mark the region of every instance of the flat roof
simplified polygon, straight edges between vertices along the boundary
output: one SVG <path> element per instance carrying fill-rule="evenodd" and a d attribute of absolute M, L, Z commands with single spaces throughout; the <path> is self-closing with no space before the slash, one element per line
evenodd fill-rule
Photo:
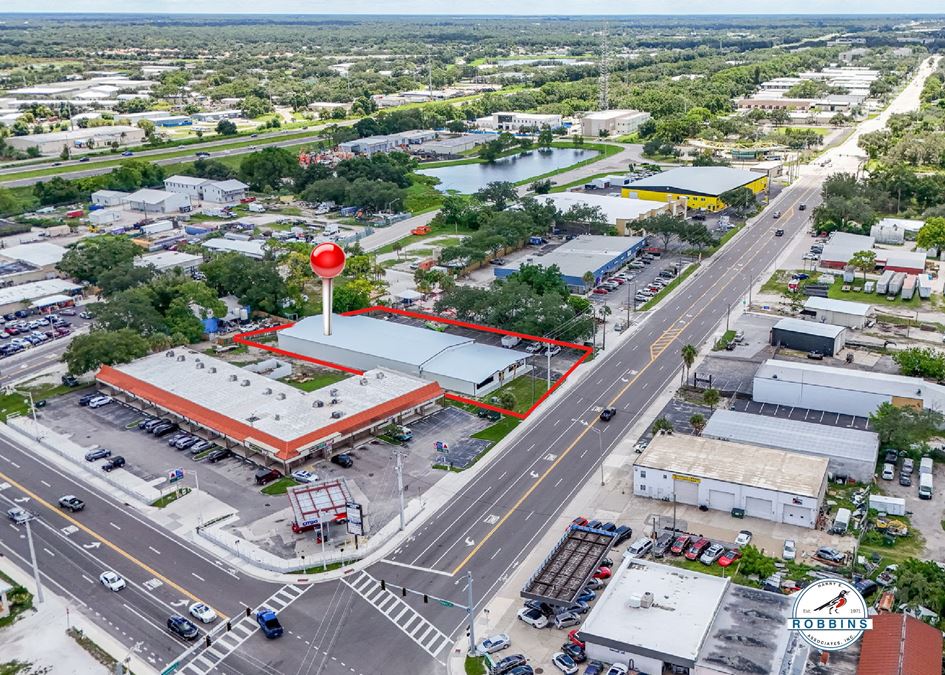
<path fill-rule="evenodd" d="M 655 210 L 665 210 L 670 206 L 667 202 L 651 200 L 644 200 L 594 194 L 573 192 L 563 192 L 546 195 L 538 198 L 554 205 L 558 210 L 565 211 L 575 205 L 585 205 L 600 208 L 608 223 L 614 225 L 619 220 L 634 220 L 648 215 Z"/>
<path fill-rule="evenodd" d="M 17 138 L 37 142 L 48 142 L 78 140 L 94 137 L 108 135 L 119 135 L 123 133 L 134 132 L 139 134 L 140 130 L 138 127 L 123 125 L 91 127 L 66 131 L 53 132 L 38 134 L 32 134 L 16 137 Z"/>
<path fill-rule="evenodd" d="M 370 370 L 361 377 L 352 377 L 311 392 L 307 392 L 213 357 L 184 348 L 175 348 L 150 355 L 127 364 L 102 367 L 96 378 L 101 381 L 241 441 L 252 439 L 273 449 L 283 459 L 293 458 L 299 448 L 342 434 L 354 431 L 374 421 L 382 420 L 402 410 L 440 397 L 443 391 L 437 384 L 385 369 Z M 332 417 L 333 413 L 342 413 L 340 418 Z"/>
<path fill-rule="evenodd" d="M 528 353 L 479 343 L 471 338 L 362 315 L 350 316 L 336 315 L 332 316 L 332 335 L 324 336 L 321 315 L 306 317 L 288 328 L 281 330 L 279 334 L 326 346 L 374 356 L 379 359 L 402 362 L 434 375 L 446 376 L 477 383 L 529 357 Z"/>
<path fill-rule="evenodd" d="M 126 201 L 131 202 L 140 202 L 153 204 L 160 203 L 170 198 L 178 198 L 178 194 L 162 190 L 144 188 L 127 195 Z"/>
<path fill-rule="evenodd" d="M 821 261 L 849 262 L 855 252 L 873 250 L 875 239 L 871 236 L 858 235 L 842 232 L 834 232 L 824 246 L 821 256 Z"/>
<path fill-rule="evenodd" d="M 588 641 L 608 643 L 620 649 L 620 645 L 630 646 L 633 652 L 661 660 L 669 660 L 682 665 L 695 663 L 721 604 L 729 579 L 640 559 L 624 558 L 587 616 L 580 630 Z M 651 607 L 631 607 L 631 598 L 641 598 L 646 593 L 652 593 Z"/>
<path fill-rule="evenodd" d="M 644 242 L 643 237 L 620 236 L 580 235 L 544 255 L 536 255 L 533 261 L 529 263 L 524 259 L 511 267 L 503 267 L 499 269 L 518 270 L 523 264 L 537 264 L 547 268 L 555 264 L 564 276 L 580 278 L 588 271 L 594 272 L 606 266 L 618 257 L 627 253 Z"/>
<path fill-rule="evenodd" d="M 783 318 L 772 327 L 777 330 L 792 332 L 825 337 L 835 339 L 845 331 L 846 327 L 812 321 L 808 321 L 792 318 Z"/>
<path fill-rule="evenodd" d="M 9 247 L 0 250 L 0 256 L 13 260 L 25 262 L 38 267 L 45 267 L 59 263 L 67 251 L 65 247 L 46 242 L 34 242 Z"/>
<path fill-rule="evenodd" d="M 254 257 L 262 258 L 265 253 L 264 240 L 252 240 L 246 241 L 229 239 L 218 237 L 202 242 L 202 246 L 206 248 L 227 252 L 235 252 Z"/>
<path fill-rule="evenodd" d="M 161 270 L 169 269 L 178 266 L 188 266 L 198 261 L 202 261 L 202 256 L 176 251 L 163 251 L 155 253 L 136 257 L 132 263 L 138 267 L 145 267 L 152 264 L 156 269 Z"/>
<path fill-rule="evenodd" d="M 185 175 L 174 175 L 164 179 L 165 184 L 168 183 L 175 183 L 185 185 L 199 186 L 211 182 L 209 179 Z"/>
<path fill-rule="evenodd" d="M 702 433 L 704 437 L 805 453 L 813 453 L 824 456 L 875 462 L 879 445 L 879 436 L 874 432 L 777 417 L 720 409 L 711 415 Z"/>
<path fill-rule="evenodd" d="M 598 120 L 610 120 L 621 119 L 627 117 L 639 115 L 647 115 L 650 113 L 629 109 L 621 109 L 617 110 L 612 110 L 589 112 L 581 119 Z"/>
<path fill-rule="evenodd" d="M 18 302 L 29 302 L 36 299 L 59 294 L 66 294 L 81 290 L 81 286 L 62 279 L 47 279 L 8 287 L 0 288 L 0 306 Z"/>
<path fill-rule="evenodd" d="M 776 379 L 782 382 L 826 387 L 841 391 L 845 390 L 871 393 L 888 396 L 897 396 L 910 399 L 920 398 L 933 401 L 936 409 L 945 410 L 945 387 L 919 378 L 883 373 L 872 370 L 868 371 L 819 365 L 806 362 L 768 359 L 758 367 L 754 379 Z"/>
<path fill-rule="evenodd" d="M 804 308 L 811 310 L 821 310 L 866 317 L 872 308 L 869 304 L 812 296 L 805 301 Z"/>
<path fill-rule="evenodd" d="M 647 189 L 659 191 L 702 194 L 716 196 L 729 190 L 743 186 L 764 177 L 755 172 L 727 167 L 679 167 L 632 182 L 625 187 L 629 189 Z"/>
<path fill-rule="evenodd" d="M 828 459 L 758 446 L 685 435 L 661 435 L 654 437 L 635 463 L 636 466 L 767 489 L 800 496 L 818 497 L 827 472 Z"/>
<path fill-rule="evenodd" d="M 887 217 L 880 220 L 876 225 L 883 227 L 888 226 L 900 228 L 910 231 L 918 231 L 926 222 L 922 220 L 920 220 Z"/>
<path fill-rule="evenodd" d="M 241 181 L 234 179 L 229 179 L 222 181 L 213 181 L 209 184 L 222 191 L 233 191 L 246 190 L 249 186 Z"/>

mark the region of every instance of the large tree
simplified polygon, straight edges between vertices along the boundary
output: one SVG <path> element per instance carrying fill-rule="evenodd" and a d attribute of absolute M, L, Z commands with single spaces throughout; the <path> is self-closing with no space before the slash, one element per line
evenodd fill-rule
<path fill-rule="evenodd" d="M 64 273 L 79 280 L 96 283 L 100 275 L 107 270 L 112 270 L 129 265 L 136 256 L 142 253 L 142 249 L 125 236 L 102 235 L 83 239 L 67 251 L 58 265 L 58 269 Z"/>
<path fill-rule="evenodd" d="M 744 212 L 750 207 L 755 205 L 756 201 L 756 197 L 754 193 L 751 189 L 744 187 L 740 187 L 721 193 L 718 198 L 726 205 L 740 212 Z"/>
<path fill-rule="evenodd" d="M 876 253 L 871 250 L 862 250 L 854 253 L 849 261 L 849 265 L 858 271 L 862 272 L 864 281 L 865 281 L 867 272 L 871 272 L 875 270 L 876 264 Z"/>
<path fill-rule="evenodd" d="M 64 353 L 63 358 L 69 368 L 69 372 L 75 375 L 80 375 L 96 369 L 102 365 L 113 365 L 130 362 L 149 353 L 149 342 L 134 330 L 129 328 L 123 328 L 116 331 L 94 330 L 88 334 L 75 336 Z"/>
<path fill-rule="evenodd" d="M 945 250 L 945 218 L 941 217 L 930 217 L 920 229 L 916 236 L 916 242 L 917 246 L 927 249 L 932 249 Z"/>
<path fill-rule="evenodd" d="M 250 186 L 254 190 L 260 191 L 277 190 L 282 186 L 285 179 L 294 180 L 301 172 L 296 156 L 291 152 L 283 148 L 267 147 L 248 156 L 240 163 L 240 175 Z"/>
<path fill-rule="evenodd" d="M 518 199 L 517 191 L 512 183 L 501 181 L 495 181 L 489 183 L 484 187 L 477 191 L 475 196 L 480 201 L 491 205 L 498 211 L 504 210 Z"/>

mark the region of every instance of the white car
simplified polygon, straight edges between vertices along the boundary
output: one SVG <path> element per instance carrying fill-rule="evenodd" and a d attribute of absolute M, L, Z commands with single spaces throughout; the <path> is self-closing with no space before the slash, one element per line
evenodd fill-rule
<path fill-rule="evenodd" d="M 299 483 L 311 483 L 319 481 L 318 475 L 306 470 L 300 469 L 292 472 L 291 477 Z"/>
<path fill-rule="evenodd" d="M 552 663 L 565 675 L 575 675 L 578 673 L 579 669 L 576 663 L 569 655 L 562 652 L 557 652 L 552 657 Z"/>
<path fill-rule="evenodd" d="M 548 619 L 540 610 L 526 607 L 518 611 L 518 618 L 527 624 L 539 629 L 544 628 L 548 625 Z"/>
<path fill-rule="evenodd" d="M 784 542 L 782 553 L 782 559 L 787 560 L 793 561 L 796 557 L 796 548 L 795 541 L 787 538 Z"/>
<path fill-rule="evenodd" d="M 614 664 L 607 670 L 605 675 L 627 675 L 629 671 L 626 665 L 620 664 Z"/>
<path fill-rule="evenodd" d="M 110 570 L 108 570 L 100 574 L 99 578 L 101 583 L 107 588 L 112 591 L 117 592 L 125 588 L 127 584 L 121 576 L 115 572 Z"/>
<path fill-rule="evenodd" d="M 554 356 L 561 352 L 561 347 L 557 345 L 551 345 L 547 347 L 543 355 L 547 355 Z"/>
<path fill-rule="evenodd" d="M 497 634 L 484 639 L 478 643 L 476 648 L 480 655 L 491 654 L 506 648 L 510 647 L 511 643 L 509 636 L 505 634 Z"/>
<path fill-rule="evenodd" d="M 751 542 L 752 538 L 752 532 L 745 530 L 741 530 L 735 540 L 735 545 L 740 548 L 746 546 Z"/>
<path fill-rule="evenodd" d="M 109 396 L 99 396 L 89 401 L 89 408 L 97 408 L 111 403 L 113 399 Z"/>
<path fill-rule="evenodd" d="M 194 617 L 203 623 L 207 624 L 212 623 L 218 618 L 216 612 L 206 604 L 200 602 L 196 602 L 190 606 L 189 613 Z"/>

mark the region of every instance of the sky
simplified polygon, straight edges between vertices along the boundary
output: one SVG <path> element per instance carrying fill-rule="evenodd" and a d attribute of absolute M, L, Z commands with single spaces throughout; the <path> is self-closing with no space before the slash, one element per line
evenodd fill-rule
<path fill-rule="evenodd" d="M 0 3 L 3 12 L 53 12 L 162 13 L 329 14 L 410 14 L 467 15 L 474 14 L 497 15 L 604 15 L 658 14 L 665 15 L 721 14 L 876 14 L 945 13 L 945 0 L 900 0 L 894 3 L 887 0 L 762 0 L 752 3 L 745 0 L 677 0 L 667 3 L 633 0 L 455 0 L 445 3 L 440 0 L 269 0 L 264 3 L 253 0 L 122 0 L 10 0 Z"/>

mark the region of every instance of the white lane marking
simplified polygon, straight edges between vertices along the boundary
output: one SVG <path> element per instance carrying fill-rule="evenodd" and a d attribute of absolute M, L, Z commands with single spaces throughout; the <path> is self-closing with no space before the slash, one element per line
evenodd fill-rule
<path fill-rule="evenodd" d="M 54 557 L 55 557 L 55 553 L 49 549 L 44 547 L 43 549 L 49 556 Z"/>
<path fill-rule="evenodd" d="M 46 481 L 41 479 L 40 482 L 45 486 L 49 488 L 53 487 L 51 485 L 51 484 Z"/>
<path fill-rule="evenodd" d="M 160 551 L 156 549 L 153 547 L 149 546 L 148 548 L 153 552 L 156 554 L 160 555 Z"/>
<path fill-rule="evenodd" d="M 207 581 L 205 579 L 193 572 L 191 572 L 192 576 L 199 580 L 199 581 L 203 582 Z"/>
<path fill-rule="evenodd" d="M 404 563 L 387 558 L 383 558 L 381 562 L 417 571 L 425 572 L 450 577 L 454 576 L 451 573 L 426 567 Z"/>
<path fill-rule="evenodd" d="M 109 520 L 109 525 L 116 529 L 117 530 L 121 530 L 121 527 L 117 525 L 110 521 Z"/>

